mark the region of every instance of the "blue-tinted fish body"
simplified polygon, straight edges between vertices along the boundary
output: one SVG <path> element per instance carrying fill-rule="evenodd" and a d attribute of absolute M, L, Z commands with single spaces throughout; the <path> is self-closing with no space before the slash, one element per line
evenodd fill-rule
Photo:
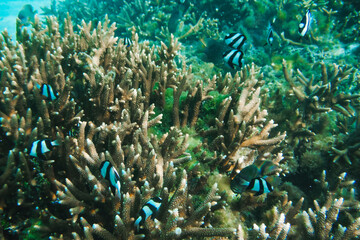
<path fill-rule="evenodd" d="M 306 12 L 305 16 L 304 16 L 299 24 L 299 33 L 301 37 L 304 37 L 309 30 L 311 25 L 312 19 L 312 15 L 310 11 L 310 9 Z"/>
<path fill-rule="evenodd" d="M 267 176 L 275 174 L 278 172 L 279 172 L 279 167 L 271 161 L 265 160 L 267 161 L 258 161 L 255 163 L 254 164 L 259 170 L 259 176 Z"/>
<path fill-rule="evenodd" d="M 30 25 L 31 22 L 34 22 L 34 18 L 37 11 L 34 11 L 34 10 L 31 4 L 27 4 L 23 6 L 18 15 L 18 17 L 20 20 L 21 26 L 26 26 Z"/>
<path fill-rule="evenodd" d="M 42 84 L 41 87 L 38 83 L 37 86 L 40 90 L 41 95 L 43 95 L 48 100 L 52 101 L 56 99 L 56 95 L 53 90 L 51 86 L 48 84 Z"/>
<path fill-rule="evenodd" d="M 266 39 L 267 41 L 264 46 L 268 45 L 272 46 L 274 39 L 272 25 L 270 22 L 268 29 L 267 35 L 267 39 Z"/>
<path fill-rule="evenodd" d="M 253 179 L 258 177 L 260 173 L 258 167 L 257 167 L 254 165 L 249 165 L 243 169 L 231 180 L 230 187 L 234 193 L 239 194 L 245 191 L 246 191 L 252 180 Z"/>
<path fill-rule="evenodd" d="M 245 189 L 248 191 L 255 193 L 255 197 L 264 193 L 268 193 L 273 191 L 273 188 L 271 184 L 267 181 L 265 177 L 259 177 L 251 180 L 247 188 Z"/>
<path fill-rule="evenodd" d="M 110 187 L 112 190 L 114 195 L 115 195 L 117 191 L 117 194 L 120 199 L 121 195 L 121 190 L 120 177 L 117 171 L 109 161 L 103 161 L 100 166 L 100 170 L 101 174 L 104 178 L 110 182 Z"/>
<path fill-rule="evenodd" d="M 224 40 L 226 44 L 230 47 L 234 49 L 236 49 L 240 50 L 244 45 L 246 41 L 246 36 L 240 33 L 231 33 L 226 35 Z"/>
<path fill-rule="evenodd" d="M 33 142 L 29 148 L 28 153 L 29 151 L 29 155 L 33 157 L 37 157 L 41 159 L 46 159 L 45 153 L 50 151 L 55 147 L 53 146 L 57 146 L 60 144 L 55 140 L 56 141 L 52 141 L 49 139 L 44 139 L 42 140 L 38 140 Z"/>
<path fill-rule="evenodd" d="M 155 219 L 158 212 L 160 208 L 162 199 L 159 197 L 154 197 L 144 204 L 145 205 L 141 208 L 139 216 L 136 220 L 134 224 L 135 227 L 137 232 L 141 231 L 140 230 L 140 228 L 144 223 L 151 215 L 152 219 Z"/>
<path fill-rule="evenodd" d="M 130 38 L 126 37 L 124 39 L 124 44 L 128 49 L 132 44 L 132 40 Z"/>
<path fill-rule="evenodd" d="M 227 63 L 233 70 L 235 65 L 241 68 L 243 64 L 244 60 L 243 59 L 243 55 L 244 55 L 242 51 L 240 50 L 232 49 L 223 53 L 223 58 L 226 63 Z"/>
<path fill-rule="evenodd" d="M 240 194 L 246 190 L 250 183 L 251 182 L 243 178 L 242 178 L 239 174 L 235 176 L 234 179 L 231 180 L 230 187 L 233 192 L 237 194 Z"/>
<path fill-rule="evenodd" d="M 267 163 L 271 161 L 265 161 L 260 168 L 254 164 L 248 166 L 243 169 L 231 180 L 230 187 L 233 192 L 237 194 L 240 194 L 246 191 L 253 192 L 256 196 L 273 191 L 273 187 L 268 179 L 275 182 L 277 177 L 272 178 L 265 176 L 261 177 L 261 175 L 264 170 L 263 168 L 270 168 L 273 166 Z"/>

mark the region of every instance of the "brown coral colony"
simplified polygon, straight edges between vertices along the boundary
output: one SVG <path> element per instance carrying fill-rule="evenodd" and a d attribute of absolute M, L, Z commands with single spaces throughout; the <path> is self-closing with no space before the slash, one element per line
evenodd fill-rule
<path fill-rule="evenodd" d="M 188 136 L 175 127 L 160 135 L 149 133 L 153 126 L 161 124 L 162 114 L 156 114 L 153 99 L 160 99 L 168 88 L 174 88 L 174 96 L 188 89 L 191 70 L 185 66 L 179 70 L 172 61 L 180 46 L 173 37 L 168 46 L 164 44 L 159 48 L 150 47 L 147 42 L 139 43 L 137 33 L 133 32 L 133 43 L 129 49 L 114 36 L 115 24 L 110 26 L 108 20 L 93 29 L 91 24 L 83 23 L 79 34 L 74 33 L 70 18 L 66 19 L 63 37 L 61 39 L 56 18 L 49 17 L 47 21 L 47 28 L 42 31 L 37 18 L 33 34 L 21 33 L 29 40 L 19 44 L 13 44 L 4 33 L 2 37 L 1 82 L 1 103 L 2 149 L 9 152 L 2 156 L 2 164 L 5 168 L 1 176 L 1 209 L 10 225 L 21 219 L 21 212 L 25 211 L 39 219 L 37 223 L 25 221 L 22 225 L 6 230 L 3 236 L 16 235 L 23 229 L 31 225 L 44 236 L 52 236 L 56 238 L 70 238 L 135 239 L 147 237 L 152 239 L 181 238 L 188 236 L 229 236 L 234 234 L 235 229 L 206 227 L 203 218 L 216 205 L 220 198 L 217 194 L 217 183 L 213 186 L 200 205 L 194 207 L 188 189 L 187 172 L 178 168 L 179 164 L 192 158 L 187 151 Z M 145 219 L 140 233 L 135 230 L 134 222 L 144 204 L 156 195 L 163 199 L 155 220 Z M 117 180 L 122 185 L 112 193 L 109 188 L 113 183 L 114 171 L 102 175 L 100 165 L 106 161 L 119 173 Z M 175 97 L 173 115 L 174 125 L 178 127 L 177 120 L 180 116 L 179 99 Z M 46 86 L 59 95 L 54 99 L 49 100 L 38 86 Z M 43 51 L 33 52 L 34 44 L 40 44 Z M 154 92 L 154 84 L 160 86 Z M 15 204 L 11 199 L 17 199 Z"/>
<path fill-rule="evenodd" d="M 252 62 L 235 73 L 199 73 L 181 54 L 181 40 L 201 31 L 201 38 L 211 34 L 204 31 L 203 24 L 212 25 L 202 17 L 176 36 L 169 34 L 167 41 L 158 44 L 139 38 L 148 34 L 147 30 L 131 27 L 131 37 L 125 41 L 116 36 L 116 24 L 110 22 L 107 16 L 95 26 L 92 22 L 82 22 L 76 31 L 69 14 L 62 24 L 54 17 L 47 17 L 44 25 L 36 15 L 31 32 L 18 28 L 16 44 L 5 30 L 0 37 L 0 185 L 1 239 L 29 238 L 74 239 L 300 239 L 354 239 L 360 236 L 360 204 L 355 193 L 354 180 L 344 172 L 333 171 L 330 178 L 325 170 L 309 184 L 319 192 L 310 201 L 306 197 L 314 192 L 304 193 L 287 175 L 303 173 L 301 169 L 311 169 L 325 163 L 316 160 L 316 156 L 329 157 L 331 164 L 359 164 L 359 131 L 348 133 L 348 124 L 358 124 L 359 94 L 339 93 L 340 83 L 350 78 L 359 81 L 353 68 L 334 64 L 330 66 L 322 62 L 314 65 L 321 68 L 320 75 L 309 77 L 299 69 L 295 75 L 284 59 L 281 73 L 288 85 L 284 91 L 297 106 L 289 111 L 293 116 L 277 116 L 272 105 L 281 98 L 271 96 L 262 69 Z M 335 111 L 344 138 L 329 141 L 327 146 L 319 146 L 315 122 L 321 124 L 331 111 Z M 357 118 L 351 122 L 340 117 Z M 135 1 L 139 7 L 146 3 Z M 326 149 L 326 154 L 317 149 Z"/>

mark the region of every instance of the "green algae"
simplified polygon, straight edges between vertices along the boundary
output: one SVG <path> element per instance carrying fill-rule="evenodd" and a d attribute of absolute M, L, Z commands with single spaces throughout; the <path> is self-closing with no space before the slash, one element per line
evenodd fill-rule
<path fill-rule="evenodd" d="M 42 221 L 38 219 L 30 219 L 29 222 L 30 222 L 30 226 L 22 231 L 21 238 L 25 240 L 34 240 L 47 239 L 47 237 L 43 236 L 43 234 L 37 229 L 42 225 Z"/>
<path fill-rule="evenodd" d="M 208 94 L 213 98 L 208 99 L 202 103 L 202 105 L 201 110 L 199 115 L 199 119 L 196 126 L 196 129 L 200 129 L 207 130 L 215 121 L 216 116 L 217 118 L 218 113 L 219 112 L 217 112 L 220 107 L 221 102 L 229 96 L 228 94 L 222 94 L 217 91 L 212 91 Z"/>

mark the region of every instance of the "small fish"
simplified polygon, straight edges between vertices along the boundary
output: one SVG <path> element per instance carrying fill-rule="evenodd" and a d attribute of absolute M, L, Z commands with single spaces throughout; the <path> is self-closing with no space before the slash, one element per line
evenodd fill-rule
<path fill-rule="evenodd" d="M 155 219 L 161 205 L 161 203 L 162 199 L 159 197 L 155 197 L 146 202 L 145 205 L 141 208 L 139 216 L 136 220 L 134 224 L 135 227 L 138 233 L 140 230 L 140 226 L 143 225 L 147 218 L 149 218 L 151 215 L 153 220 L 154 219 Z"/>
<path fill-rule="evenodd" d="M 53 141 L 52 141 L 49 139 L 45 139 L 41 140 L 38 140 L 33 142 L 29 148 L 29 150 L 28 151 L 30 156 L 37 157 L 41 159 L 46 159 L 45 153 L 48 152 L 52 150 L 54 146 L 58 146 L 59 144 L 57 140 Z"/>
<path fill-rule="evenodd" d="M 249 165 L 243 169 L 231 180 L 230 187 L 231 189 L 234 193 L 239 194 L 245 191 L 246 191 L 252 180 L 253 179 L 258 177 L 260 173 L 258 167 L 257 167 L 254 165 Z"/>
<path fill-rule="evenodd" d="M 280 172 L 281 172 L 281 170 L 278 165 L 277 165 L 271 161 L 266 160 L 264 161 L 258 161 L 253 164 L 259 169 L 259 175 L 262 176 L 267 176 L 276 174 Z"/>
<path fill-rule="evenodd" d="M 240 33 L 230 33 L 225 36 L 225 43 L 230 47 L 234 49 L 236 49 L 240 50 L 243 45 L 244 45 L 247 38 L 246 37 L 246 36 Z"/>
<path fill-rule="evenodd" d="M 116 191 L 117 191 L 117 195 L 118 195 L 120 199 L 121 195 L 121 191 L 120 193 L 121 188 L 120 181 L 120 177 L 118 173 L 111 163 L 108 161 L 103 161 L 100 166 L 100 171 L 102 176 L 110 182 L 110 188 L 112 189 L 114 196 Z"/>
<path fill-rule="evenodd" d="M 41 95 L 42 95 L 48 99 L 46 100 L 51 100 L 51 101 L 56 99 L 56 94 L 54 94 L 54 92 L 51 86 L 47 84 L 42 84 L 41 87 L 38 83 L 37 86 L 40 90 Z"/>
<path fill-rule="evenodd" d="M 264 193 L 268 193 L 273 191 L 273 187 L 272 186 L 265 178 L 260 177 L 252 179 L 248 186 L 246 190 L 249 191 L 254 192 L 256 197 L 257 196 L 260 195 Z"/>
<path fill-rule="evenodd" d="M 79 122 L 73 126 L 68 132 L 68 136 L 73 137 L 77 137 L 80 131 L 80 122 Z"/>
<path fill-rule="evenodd" d="M 37 11 L 34 11 L 33 6 L 31 4 L 28 4 L 24 5 L 18 14 L 18 18 L 20 19 L 21 25 L 22 26 L 26 26 L 30 25 L 31 22 L 34 22 L 34 18 Z"/>
<path fill-rule="evenodd" d="M 304 37 L 309 30 L 310 29 L 310 25 L 312 20 L 312 16 L 310 10 L 310 8 L 306 13 L 304 17 L 302 19 L 299 25 L 299 33 L 301 37 Z"/>
<path fill-rule="evenodd" d="M 228 65 L 232 68 L 234 69 L 234 65 L 236 65 L 240 67 L 241 69 L 243 62 L 243 55 L 244 55 L 242 51 L 240 50 L 231 49 L 223 53 L 223 58 Z"/>
<path fill-rule="evenodd" d="M 274 176 L 275 177 L 266 177 L 268 176 L 261 177 L 261 175 L 264 171 L 264 167 L 270 170 L 273 166 L 272 167 L 269 160 L 261 164 L 260 168 L 254 164 L 248 166 L 243 169 L 231 180 L 230 187 L 233 192 L 237 194 L 241 194 L 242 192 L 249 191 L 255 193 L 255 197 L 256 196 L 273 191 L 273 187 L 269 182 L 279 183 L 278 177 Z M 267 181 L 268 178 L 271 181 Z"/>
<path fill-rule="evenodd" d="M 264 46 L 268 45 L 272 46 L 274 39 L 272 27 L 272 25 L 270 22 L 268 29 L 267 37 L 267 41 Z"/>
<path fill-rule="evenodd" d="M 130 38 L 126 37 L 124 39 L 124 44 L 127 48 L 131 46 L 132 44 L 132 40 Z"/>

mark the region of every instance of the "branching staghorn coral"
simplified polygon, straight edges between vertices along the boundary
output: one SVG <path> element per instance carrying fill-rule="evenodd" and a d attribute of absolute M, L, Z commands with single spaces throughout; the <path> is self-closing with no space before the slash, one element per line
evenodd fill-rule
<path fill-rule="evenodd" d="M 283 61 L 283 70 L 285 79 L 290 85 L 294 94 L 301 105 L 304 118 L 309 119 L 315 114 L 325 112 L 332 110 L 336 111 L 349 117 L 354 114 L 354 110 L 352 106 L 351 107 L 353 100 L 359 98 L 360 94 L 355 94 L 351 95 L 339 92 L 340 83 L 351 77 L 353 70 L 351 67 L 341 67 L 335 64 L 334 64 L 331 73 L 328 69 L 324 62 L 320 62 L 321 70 L 321 77 L 317 81 L 313 75 L 310 79 L 305 77 L 300 70 L 296 70 L 298 74 L 296 78 L 302 85 L 297 85 L 292 75 L 287 68 L 285 59 Z"/>
<path fill-rule="evenodd" d="M 304 211 L 299 215 L 299 219 L 301 219 L 304 225 L 305 231 L 307 238 L 314 239 L 328 239 L 332 236 L 329 235 L 333 224 L 336 221 L 339 210 L 343 202 L 342 198 L 336 199 L 330 202 L 330 206 L 324 206 L 320 209 L 318 205 L 315 212 L 311 209 L 308 210 L 308 212 Z M 336 239 L 344 239 L 339 237 L 344 229 L 340 226 L 335 233 Z"/>
<path fill-rule="evenodd" d="M 306 211 L 301 211 L 304 201 L 304 197 L 300 198 L 294 206 L 291 201 L 289 201 L 287 193 L 278 204 L 266 212 L 264 218 L 266 222 L 259 225 L 255 223 L 253 227 L 249 232 L 249 239 L 273 239 L 271 238 L 281 239 L 353 239 L 359 236 L 360 221 L 358 213 L 353 211 L 359 209 L 359 201 L 355 200 L 354 181 L 345 179 L 346 173 L 341 174 L 338 178 L 334 186 L 330 186 L 333 190 L 329 191 L 329 184 L 326 180 L 326 173 L 324 170 L 320 179 L 316 181 L 320 186 L 322 194 L 319 199 L 314 200 L 315 209 L 310 208 Z M 339 212 L 345 212 L 347 220 L 348 228 L 341 225 L 344 221 L 344 217 L 339 217 Z M 320 202 L 324 202 L 323 207 L 320 206 Z"/>
<path fill-rule="evenodd" d="M 350 212 L 354 210 L 358 210 L 360 207 L 360 202 L 356 198 L 356 184 L 355 186 L 356 181 L 352 180 L 351 179 L 346 172 L 341 173 L 335 180 L 337 180 L 331 186 L 328 177 L 328 173 L 324 170 L 319 178 L 314 181 L 319 184 L 321 189 L 322 194 L 319 199 L 323 201 L 327 200 L 330 198 L 343 198 L 343 204 L 341 209 L 346 212 Z M 351 215 L 346 216 L 352 218 Z"/>
<path fill-rule="evenodd" d="M 304 198 L 302 198 L 294 205 L 288 200 L 288 196 L 289 195 L 285 194 L 275 207 L 273 207 L 264 213 L 264 217 L 265 223 L 263 221 L 259 226 L 257 223 L 253 223 L 253 226 L 249 230 L 249 235 L 248 239 L 285 239 L 289 238 L 291 227 L 294 222 L 294 218 L 299 212 L 303 204 Z"/>
<path fill-rule="evenodd" d="M 217 151 L 224 156 L 223 165 L 230 170 L 234 167 L 234 163 L 248 154 L 249 149 L 256 149 L 260 159 L 265 155 L 271 152 L 274 146 L 281 142 L 285 137 L 285 133 L 270 137 L 270 131 L 278 125 L 271 120 L 266 123 L 267 110 L 260 110 L 260 101 L 261 82 L 262 76 L 256 70 L 254 65 L 247 66 L 233 78 L 227 74 L 224 79 L 220 81 L 221 85 L 219 91 L 223 94 L 228 96 L 222 102 L 218 110 L 218 115 L 213 126 L 201 133 L 201 135 L 208 138 L 215 135 L 214 139 L 208 143 L 210 149 Z M 250 162 L 246 163 L 241 163 L 243 168 L 252 163 Z"/>
<path fill-rule="evenodd" d="M 356 165 L 359 164 L 360 149 L 359 128 L 356 128 L 355 131 L 347 135 L 344 141 L 338 140 L 336 144 L 331 148 L 332 152 L 331 153 L 333 156 L 333 162 L 335 163 L 339 161 L 341 159 L 342 159 L 347 163 L 351 165 L 354 161 Z"/>
<path fill-rule="evenodd" d="M 152 127 L 161 123 L 162 114 L 156 114 L 152 96 L 160 92 L 154 91 L 154 85 L 169 76 L 176 79 L 191 73 L 184 68 L 179 70 L 172 61 L 178 49 L 175 42 L 169 46 L 162 45 L 161 54 L 146 42 L 139 44 L 137 34 L 133 35 L 134 43 L 128 48 L 114 37 L 115 26 L 106 21 L 93 28 L 91 24 L 83 22 L 78 33 L 74 32 L 69 16 L 64 25 L 64 36 L 60 38 L 59 25 L 55 18 L 47 18 L 46 28 L 42 29 L 38 20 L 31 35 L 23 31 L 24 43 L 14 44 L 7 39 L 1 39 L 1 109 L 1 130 L 6 136 L 0 144 L 9 153 L 1 156 L 1 207 L 5 221 L 9 224 L 5 229 L 4 236 L 22 236 L 23 232 L 56 238 L 101 238 L 106 239 L 119 238 L 126 239 L 151 238 L 156 239 L 193 237 L 230 236 L 234 234 L 234 228 L 215 228 L 211 226 L 211 217 L 202 220 L 210 212 L 219 208 L 216 183 L 198 205 L 194 203 L 188 191 L 188 174 L 180 165 L 191 159 L 187 150 L 188 135 L 173 127 L 159 136 L 151 133 Z M 145 233 L 135 234 L 134 222 L 143 204 L 153 196 L 162 196 L 162 206 L 156 220 L 145 221 Z M 120 198 L 111 194 L 106 180 L 101 176 L 99 166 L 105 160 L 110 161 L 120 174 L 121 184 Z M 35 140 L 55 139 L 61 144 L 46 154 L 46 159 L 33 158 L 28 153 Z M 52 87 L 57 99 L 48 100 L 40 88 L 45 85 Z M 43 51 L 33 52 L 33 44 L 42 46 Z M 28 214 L 18 215 L 24 209 Z M 31 220 L 34 215 L 39 220 Z M 4 33 L 3 38 L 9 37 Z"/>
<path fill-rule="evenodd" d="M 195 173 L 200 166 L 190 170 L 183 165 L 192 161 L 195 151 L 202 152 L 195 161 L 201 162 L 196 166 L 222 162 L 226 171 L 233 169 L 233 173 L 258 160 L 269 159 L 278 166 L 283 157 L 276 148 L 286 135 L 274 133 L 276 125 L 267 115 L 261 104 L 264 95 L 262 76 L 254 65 L 246 67 L 233 77 L 229 74 L 224 77 L 218 76 L 202 79 L 193 77 L 193 68 L 182 62 L 181 69 L 176 62 L 180 46 L 175 37 L 170 37 L 169 43 L 156 47 L 141 39 L 134 30 L 132 36 L 133 44 L 129 47 L 115 37 L 115 26 L 108 21 L 100 22 L 95 26 L 85 22 L 79 25 L 80 32 L 76 33 L 69 17 L 65 20 L 63 35 L 56 18 L 48 18 L 44 30 L 39 22 L 35 24 L 32 34 L 22 33 L 24 38 L 17 44 L 12 44 L 5 32 L 1 41 L 1 82 L 0 86 L 1 136 L 0 149 L 4 150 L 0 157 L 0 205 L 5 225 L 1 237 L 7 238 L 28 233 L 42 233 L 44 237 L 78 239 L 127 239 L 202 238 L 215 236 L 232 237 L 235 231 L 234 227 L 242 224 L 240 218 L 224 227 L 217 225 L 215 215 L 224 204 L 217 193 L 220 184 L 210 184 L 210 189 L 205 189 L 208 172 L 197 183 L 195 177 L 202 173 Z M 303 199 L 293 206 L 288 199 L 277 205 L 272 200 L 279 198 L 279 191 L 275 191 L 268 197 L 242 197 L 243 204 L 248 204 L 247 212 L 252 215 L 256 214 L 256 207 L 266 207 L 269 217 L 274 216 L 272 221 L 247 219 L 246 227 L 239 226 L 235 236 L 256 236 L 282 239 L 292 237 L 299 227 L 293 222 Z M 145 231 L 137 234 L 134 225 L 143 204 L 157 195 L 163 199 L 159 214 L 154 220 L 149 218 L 144 224 Z M 100 175 L 99 165 L 105 160 L 110 161 L 120 174 L 121 184 L 121 197 L 111 194 L 109 182 Z M 62 143 L 47 154 L 46 160 L 29 157 L 28 145 L 45 137 Z M 202 141 L 193 152 L 189 151 L 190 139 L 195 137 L 184 133 L 182 127 L 190 127 L 201 133 Z M 49 84 L 58 95 L 55 101 L 49 101 L 42 93 L 37 85 Z M 211 109 L 215 114 L 212 122 L 204 124 L 204 110 L 209 102 L 221 101 Z M 353 222 L 348 233 L 357 233 L 357 221 Z M 344 200 L 343 206 L 351 206 L 351 200 L 340 194 Z M 237 214 L 239 210 L 227 208 L 228 214 Z M 164 124 L 164 116 L 172 120 Z M 170 96 L 172 103 L 168 103 L 165 96 Z M 165 108 L 170 106 L 169 116 Z M 70 133 L 75 128 L 77 134 Z M 349 205 L 344 204 L 349 199 Z"/>
<path fill-rule="evenodd" d="M 183 117 L 181 126 L 183 127 L 189 122 L 190 127 L 194 127 L 196 124 L 201 110 L 201 106 L 206 100 L 214 98 L 210 95 L 211 91 L 215 90 L 216 80 L 217 80 L 216 76 L 213 76 L 213 78 L 206 81 L 197 81 L 195 87 L 190 87 L 191 91 L 188 92 L 188 98 L 186 99 L 187 103 L 184 103 L 185 107 L 183 111 L 182 112 Z M 193 106 L 191 111 L 190 112 L 189 106 Z"/>
<path fill-rule="evenodd" d="M 312 68 L 319 70 L 317 74 L 313 74 L 311 78 L 305 77 L 303 73 L 299 70 L 297 76 L 289 71 L 285 59 L 283 62 L 283 72 L 285 79 L 290 85 L 290 89 L 288 92 L 288 97 L 293 98 L 296 106 L 291 109 L 286 110 L 291 116 L 282 119 L 287 122 L 288 143 L 295 148 L 295 157 L 301 166 L 305 165 L 312 169 L 316 166 L 324 166 L 324 159 L 316 157 L 331 151 L 331 146 L 336 148 L 334 143 L 343 139 L 339 131 L 335 129 L 330 136 L 327 131 L 331 126 L 332 118 L 343 118 L 347 121 L 356 118 L 358 105 L 359 96 L 356 84 L 358 78 L 355 69 L 345 66 L 343 68 L 334 63 L 332 68 L 327 66 L 324 62 L 318 64 L 314 64 Z M 305 162 L 314 162 L 312 167 Z M 338 152 L 333 154 L 336 156 L 342 153 Z M 285 108 L 285 104 L 280 103 Z"/>
<path fill-rule="evenodd" d="M 150 144 L 140 143 L 142 138 L 146 138 L 143 131 L 139 129 L 139 134 L 134 135 L 134 143 L 130 145 L 125 145 L 127 136 L 122 133 L 121 125 L 117 126 L 100 126 L 97 133 L 115 138 L 109 146 L 110 151 L 99 153 L 93 141 L 85 135 L 84 131 L 80 131 L 76 149 L 81 151 L 74 151 L 78 156 L 69 155 L 67 161 L 67 172 L 72 171 L 65 180 L 65 184 L 57 180 L 53 183 L 58 187 L 54 204 L 61 208 L 68 208 L 70 218 L 59 217 L 59 213 L 49 211 L 48 216 L 54 216 L 47 219 L 48 226 L 39 226 L 41 231 L 58 232 L 60 229 L 51 229 L 53 218 L 69 226 L 63 234 L 84 237 L 99 237 L 105 239 L 136 239 L 141 238 L 162 239 L 167 238 L 180 239 L 186 236 L 200 236 L 231 235 L 235 229 L 200 228 L 203 216 L 210 211 L 211 207 L 215 205 L 219 197 L 214 195 L 218 186 L 214 185 L 211 191 L 197 209 L 192 208 L 190 196 L 187 192 L 187 175 L 185 171 L 177 171 L 173 163 L 177 158 L 159 158 Z M 137 217 L 143 204 L 152 197 L 157 195 L 163 199 L 159 214 L 156 221 L 148 220 L 145 224 L 147 231 L 145 235 L 135 234 L 134 221 Z M 109 160 L 119 170 L 121 179 L 121 199 L 111 193 L 99 173 L 99 164 L 105 160 Z M 71 148 L 73 139 L 65 139 L 66 148 Z M 85 121 L 80 128 L 85 129 Z M 170 145 L 176 145 L 180 143 L 176 141 Z M 113 131 L 119 132 L 114 136 Z M 90 129 L 90 133 L 96 129 Z M 159 147 L 167 143 L 163 142 Z"/>
<path fill-rule="evenodd" d="M 302 72 L 298 69 L 298 74 L 293 76 L 292 71 L 289 71 L 286 62 L 283 60 L 283 71 L 286 81 L 290 84 L 290 88 L 288 97 L 293 98 L 296 102 L 296 107 L 287 111 L 293 115 L 284 119 L 288 123 L 287 132 L 289 137 L 287 141 L 294 149 L 294 156 L 299 165 L 302 169 L 306 168 L 315 174 L 319 175 L 315 172 L 317 167 L 328 169 L 326 164 L 327 159 L 331 159 L 336 163 L 340 159 L 350 164 L 357 159 L 357 133 L 356 135 L 359 96 L 357 83 L 358 75 L 355 68 L 346 67 L 341 67 L 334 63 L 332 68 L 323 62 L 313 65 L 313 69 L 319 70 L 318 73 L 313 74 L 311 78 L 306 78 Z M 346 168 L 342 170 L 347 172 L 352 175 L 357 176 L 351 170 Z M 337 124 L 333 125 L 333 119 L 338 119 Z M 344 144 L 346 141 L 346 148 Z"/>
<path fill-rule="evenodd" d="M 350 118 L 342 117 L 338 117 L 337 122 L 340 131 L 339 136 L 336 140 L 331 147 L 330 154 L 333 159 L 333 163 L 342 163 L 344 160 L 347 164 L 354 165 L 347 171 L 357 177 L 357 167 L 356 167 L 359 163 L 359 154 L 360 140 L 359 135 L 360 131 L 359 124 L 359 102 L 357 101 L 355 105 L 355 116 Z"/>
<path fill-rule="evenodd" d="M 44 14 L 55 15 L 59 19 L 65 19 L 67 12 L 72 16 L 76 24 L 74 25 L 80 25 L 81 21 L 87 22 L 91 21 L 96 24 L 100 21 L 104 21 L 106 14 L 112 22 L 116 22 L 117 30 L 116 35 L 122 37 L 129 36 L 131 28 L 135 28 L 140 37 L 148 39 L 152 41 L 158 40 L 163 41 L 172 33 L 179 39 L 184 39 L 188 37 L 194 37 L 201 39 L 219 36 L 217 23 L 217 19 L 208 17 L 201 11 L 200 13 L 194 6 L 194 4 L 185 3 L 178 6 L 175 1 L 160 1 L 156 0 L 138 1 L 115 0 L 107 1 L 90 1 L 86 3 L 69 0 L 59 1 L 54 0 L 50 7 L 43 7 Z"/>
<path fill-rule="evenodd" d="M 342 226 L 339 222 L 339 212 L 342 211 L 348 212 L 360 208 L 359 201 L 355 200 L 353 185 L 354 181 L 345 180 L 346 173 L 344 173 L 339 176 L 334 191 L 327 193 L 327 197 L 322 208 L 317 200 L 314 200 L 315 210 L 311 209 L 302 212 L 297 215 L 297 219 L 298 223 L 297 227 L 299 231 L 303 232 L 302 236 L 305 236 L 309 239 L 327 239 L 331 238 L 336 239 L 352 239 L 358 237 L 360 233 L 360 218 L 358 215 L 353 218 L 350 213 L 348 215 L 350 222 L 349 226 L 347 227 Z M 326 182 L 326 172 L 324 171 L 319 182 L 324 190 L 328 192 L 328 182 Z M 337 195 L 341 198 L 336 199 Z"/>

